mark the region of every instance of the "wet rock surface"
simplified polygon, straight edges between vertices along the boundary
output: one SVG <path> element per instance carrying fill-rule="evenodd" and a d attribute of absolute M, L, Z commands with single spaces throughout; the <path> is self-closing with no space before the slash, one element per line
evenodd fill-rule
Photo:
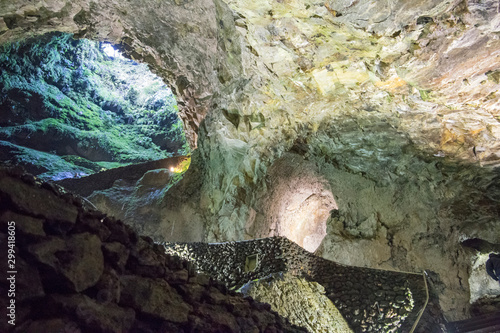
<path fill-rule="evenodd" d="M 5 319 L 0 322 L 0 331 L 5 332 L 151 332 L 216 332 L 220 331 L 243 332 L 306 332 L 306 330 L 292 325 L 268 307 L 227 289 L 224 285 L 206 276 L 197 274 L 188 262 L 166 254 L 163 247 L 154 244 L 150 238 L 138 236 L 132 229 L 121 222 L 100 212 L 83 208 L 81 199 L 64 192 L 61 188 L 45 183 L 40 183 L 31 176 L 23 175 L 21 171 L 2 168 L 0 172 L 0 237 L 2 244 L 6 244 L 8 225 L 19 222 L 19 227 L 15 229 L 16 309 L 16 326 L 9 325 Z M 6 296 L 9 286 L 5 280 L 0 282 L 0 289 Z M 1 269 L 7 271 L 6 258 L 2 256 Z M 1 297 L 3 309 L 5 304 L 6 298 Z"/>
<path fill-rule="evenodd" d="M 105 171 L 92 175 L 86 177 L 66 179 L 55 182 L 57 184 L 76 194 L 86 197 L 97 191 L 109 189 L 118 180 L 134 183 L 140 179 L 147 171 L 158 169 L 170 169 L 171 167 L 175 167 L 187 157 L 179 156 L 170 158 L 131 165 Z M 112 214 L 113 216 L 117 216 L 117 214 Z"/>

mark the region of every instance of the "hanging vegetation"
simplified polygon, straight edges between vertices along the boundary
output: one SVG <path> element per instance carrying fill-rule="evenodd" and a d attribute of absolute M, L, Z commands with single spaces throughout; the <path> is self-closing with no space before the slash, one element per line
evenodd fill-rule
<path fill-rule="evenodd" d="M 177 104 L 171 90 L 143 64 L 138 64 L 120 56 L 109 56 L 103 50 L 110 45 L 86 40 L 74 40 L 70 34 L 54 33 L 39 38 L 0 46 L 0 157 L 5 162 L 17 163 L 24 161 L 30 171 L 52 179 L 86 174 L 114 166 L 188 154 L 190 150 L 185 138 L 182 123 L 177 115 Z M 41 159 L 45 160 L 43 165 L 36 165 Z"/>

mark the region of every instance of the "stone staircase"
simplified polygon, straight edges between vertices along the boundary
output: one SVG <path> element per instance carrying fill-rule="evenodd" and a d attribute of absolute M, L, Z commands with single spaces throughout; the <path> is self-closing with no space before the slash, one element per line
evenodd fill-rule
<path fill-rule="evenodd" d="M 447 324 L 448 333 L 500 333 L 500 312 L 495 312 L 497 313 L 488 314 L 475 317 L 466 320 L 451 322 Z"/>
<path fill-rule="evenodd" d="M 250 281 L 265 279 L 271 274 L 288 272 L 292 275 L 320 284 L 324 289 L 325 296 L 331 300 L 355 333 L 370 332 L 413 332 L 427 304 L 428 298 L 425 276 L 421 273 L 400 272 L 342 265 L 315 255 L 305 250 L 295 243 L 283 237 L 272 237 L 252 240 L 220 243 L 158 243 L 164 246 L 167 253 L 187 259 L 200 271 L 226 284 L 228 288 L 237 290 Z"/>

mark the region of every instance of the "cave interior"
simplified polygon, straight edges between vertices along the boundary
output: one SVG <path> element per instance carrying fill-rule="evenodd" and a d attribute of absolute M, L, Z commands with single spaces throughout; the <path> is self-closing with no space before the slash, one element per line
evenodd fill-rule
<path fill-rule="evenodd" d="M 1 237 L 7 245 L 11 221 L 16 223 L 19 286 L 32 288 L 32 297 L 18 289 L 17 327 L 0 325 L 1 330 L 36 332 L 76 327 L 75 331 L 124 332 L 238 331 L 385 332 L 445 332 L 450 323 L 498 314 L 500 310 L 500 285 L 485 273 L 489 253 L 500 253 L 500 8 L 495 0 L 411 1 L 214 0 L 44 1 L 13 0 L 0 3 L 0 204 Z M 499 329 L 498 316 L 484 324 Z M 10 285 L 3 280 L 0 291 L 7 296 Z M 33 310 L 45 302 L 48 310 Z"/>

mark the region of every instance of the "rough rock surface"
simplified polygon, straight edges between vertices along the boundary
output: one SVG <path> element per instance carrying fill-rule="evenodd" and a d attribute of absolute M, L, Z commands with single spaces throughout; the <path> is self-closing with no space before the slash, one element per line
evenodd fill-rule
<path fill-rule="evenodd" d="M 155 245 L 150 238 L 139 236 L 120 221 L 109 217 L 98 211 L 84 209 L 80 198 L 61 192 L 61 188 L 47 183 L 36 183 L 33 176 L 2 168 L 0 172 L 0 241 L 4 245 L 9 241 L 15 243 L 14 260 L 8 262 L 6 256 L 2 256 L 0 267 L 3 272 L 14 271 L 14 281 L 3 279 L 0 283 L 2 314 L 0 332 L 97 332 L 147 332 L 307 332 L 304 329 L 294 326 L 274 312 L 266 305 L 229 290 L 222 284 L 206 276 L 197 274 L 187 262 L 165 254 L 162 246 Z M 48 210 L 42 212 L 38 208 L 43 204 L 58 211 L 76 210 L 78 216 L 66 215 L 67 221 L 60 215 L 55 219 Z M 6 310 L 13 300 L 15 306 L 14 310 Z M 5 318 L 14 319 L 14 325 L 9 324 Z M 34 228 L 26 227 L 33 222 Z M 14 313 L 14 318 L 5 315 Z M 39 228 L 41 222 L 43 233 Z"/>
<path fill-rule="evenodd" d="M 57 0 L 33 4 L 24 0 L 14 0 L 0 3 L 0 43 L 53 30 L 72 32 L 79 36 L 118 42 L 130 56 L 147 63 L 170 84 L 176 95 L 190 142 L 199 149 L 193 154 L 193 164 L 184 181 L 173 188 L 161 203 L 152 202 L 151 206 L 160 210 L 157 228 L 150 234 L 160 240 L 171 240 L 171 230 L 186 223 L 201 232 L 205 241 L 236 240 L 255 237 L 245 227 L 260 210 L 256 193 L 266 190 L 268 170 L 286 152 L 291 151 L 317 166 L 320 176 L 328 181 L 339 212 L 327 222 L 327 234 L 318 252 L 325 257 L 346 263 L 404 270 L 429 270 L 440 289 L 440 303 L 449 320 L 467 318 L 470 298 L 468 281 L 472 255 L 461 247 L 459 242 L 476 237 L 497 244 L 500 234 L 498 224 L 499 176 L 493 168 L 500 162 L 499 89 L 500 85 L 497 55 L 500 48 L 498 3 L 492 0 L 478 1 L 397 0 L 321 1 L 224 0 L 96 2 L 87 0 Z"/>
<path fill-rule="evenodd" d="M 436 330 L 444 322 L 439 312 L 433 316 L 425 307 L 428 300 L 428 288 L 423 274 L 389 271 L 342 265 L 316 256 L 284 237 L 270 237 L 256 240 L 208 244 L 204 243 L 163 243 L 168 254 L 177 255 L 188 260 L 200 271 L 223 282 L 230 288 L 245 291 L 257 280 L 275 279 L 284 274 L 304 279 L 309 282 L 318 284 L 325 295 L 315 294 L 321 304 L 324 295 L 334 304 L 354 332 L 382 332 L 410 331 L 412 327 L 417 327 L 416 332 L 428 332 L 429 328 Z M 285 311 L 292 322 L 310 329 L 317 320 L 313 317 L 306 321 L 300 321 L 298 317 L 305 318 L 311 309 L 298 307 L 294 312 Z M 281 291 L 275 288 L 270 288 L 267 297 L 279 299 L 286 290 Z M 419 322 L 420 313 L 424 313 L 422 323 Z M 327 323 L 319 324 L 318 329 Z"/>
<path fill-rule="evenodd" d="M 330 300 L 324 295 L 325 291 L 323 287 L 319 284 L 285 274 L 284 276 L 273 276 L 250 283 L 248 288 L 245 293 L 262 302 L 269 303 L 274 311 L 276 311 L 297 325 L 305 327 L 311 332 L 326 333 L 332 332 L 347 333 L 352 332 L 349 326 Z"/>
<path fill-rule="evenodd" d="M 277 235 L 284 236 L 293 241 L 308 251 L 313 252 L 318 248 L 327 232 L 327 227 L 326 223 L 332 210 L 336 210 L 337 206 L 328 181 L 321 174 L 316 164 L 306 160 L 296 154 L 287 153 L 277 160 L 269 170 L 266 180 L 266 187 L 256 193 L 258 200 L 255 206 L 255 214 L 251 215 L 245 226 L 248 235 L 252 235 L 257 238 Z M 219 223 L 219 229 L 230 222 L 222 219 Z"/>
<path fill-rule="evenodd" d="M 189 162 L 189 157 L 178 156 L 165 159 L 127 166 L 101 172 L 86 177 L 71 179 L 66 179 L 56 182 L 68 190 L 86 197 L 96 208 L 133 226 L 135 231 L 139 233 L 153 236 L 159 233 L 164 235 L 168 233 L 170 239 L 181 241 L 200 241 L 203 237 L 203 227 L 198 223 L 176 223 L 176 221 L 185 220 L 187 216 L 176 217 L 174 213 L 162 216 L 165 212 L 160 205 L 168 190 L 182 179 L 183 171 L 179 170 L 182 165 Z M 161 223 L 164 218 L 169 218 L 172 223 Z M 188 212 L 193 210 L 188 208 Z"/>
<path fill-rule="evenodd" d="M 469 277 L 469 281 L 471 298 L 470 300 L 472 304 L 473 303 L 482 298 L 492 298 L 496 297 L 500 301 L 500 289 L 499 282 L 492 279 L 489 275 L 485 275 L 484 273 L 486 270 L 486 262 L 490 256 L 486 255 L 478 255 L 476 259 L 473 263 L 472 270 Z"/>

